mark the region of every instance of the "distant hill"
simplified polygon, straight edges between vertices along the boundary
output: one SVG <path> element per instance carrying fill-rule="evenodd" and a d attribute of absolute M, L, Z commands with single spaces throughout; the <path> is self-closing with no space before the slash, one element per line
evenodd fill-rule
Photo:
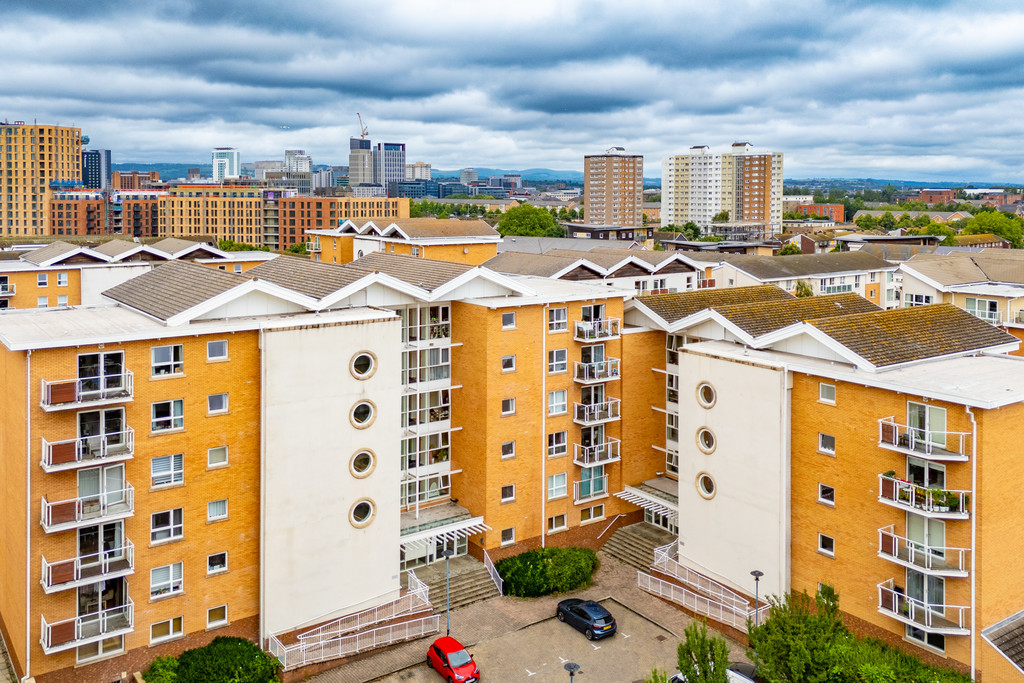
<path fill-rule="evenodd" d="M 811 189 L 822 189 L 835 188 L 850 191 L 864 189 L 880 190 L 890 184 L 899 189 L 926 188 L 983 187 L 993 187 L 1016 186 L 1020 184 L 988 181 L 928 182 L 907 180 L 862 178 L 803 178 L 801 179 L 784 179 L 784 187 L 801 187 Z"/>

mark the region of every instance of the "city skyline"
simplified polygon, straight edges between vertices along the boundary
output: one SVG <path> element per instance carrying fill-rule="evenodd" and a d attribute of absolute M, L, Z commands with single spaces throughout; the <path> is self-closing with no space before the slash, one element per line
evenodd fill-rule
<path fill-rule="evenodd" d="M 480 167 L 582 169 L 584 157 L 617 145 L 648 159 L 646 176 L 657 177 L 659 160 L 704 143 L 717 149 L 737 140 L 786 154 L 785 177 L 897 177 L 940 182 L 974 179 L 1024 183 L 1019 153 L 1024 127 L 1011 113 L 1024 104 L 1018 70 L 1024 51 L 1018 38 L 1024 12 L 1009 2 L 850 3 L 805 1 L 776 6 L 752 1 L 739 8 L 651 5 L 641 14 L 631 7 L 577 2 L 548 6 L 527 4 L 510 13 L 498 7 L 478 7 L 464 15 L 446 15 L 405 1 L 378 7 L 291 8 L 260 2 L 207 5 L 179 2 L 148 8 L 93 2 L 70 13 L 62 2 L 11 2 L 0 30 L 0 53 L 8 67 L 0 118 L 80 126 L 96 148 L 113 150 L 113 162 L 189 162 L 207 158 L 213 147 L 238 147 L 245 161 L 282 157 L 285 149 L 304 148 L 316 164 L 346 164 L 349 138 L 360 134 L 356 113 L 361 113 L 373 141 L 406 143 L 409 161 L 426 161 L 438 168 Z"/>

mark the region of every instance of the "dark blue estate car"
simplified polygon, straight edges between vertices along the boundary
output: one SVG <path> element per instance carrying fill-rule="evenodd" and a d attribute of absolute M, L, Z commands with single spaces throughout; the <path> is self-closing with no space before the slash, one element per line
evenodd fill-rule
<path fill-rule="evenodd" d="M 583 632 L 589 641 L 612 635 L 616 632 L 617 626 L 614 618 L 604 607 L 595 602 L 573 598 L 561 601 L 557 606 L 556 613 L 558 620 L 569 624 L 578 630 Z"/>

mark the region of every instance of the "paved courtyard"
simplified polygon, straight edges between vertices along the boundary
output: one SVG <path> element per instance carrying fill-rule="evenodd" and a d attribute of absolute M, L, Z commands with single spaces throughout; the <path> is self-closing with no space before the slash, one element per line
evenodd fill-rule
<path fill-rule="evenodd" d="M 582 683 L 616 682 L 625 683 L 641 679 L 656 664 L 666 668 L 674 661 L 675 648 L 691 618 L 671 605 L 640 590 L 636 584 L 636 570 L 599 551 L 601 565 L 590 587 L 572 594 L 525 599 L 502 596 L 475 603 L 451 612 L 451 635 L 460 640 L 476 656 L 486 680 L 532 681 L 567 680 L 560 658 L 587 657 L 586 661 L 576 661 L 589 673 L 578 679 Z M 425 653 L 431 638 L 425 638 L 367 654 L 338 668 L 310 677 L 317 683 L 364 683 L 368 681 L 417 681 L 442 680 L 425 666 Z M 553 619 L 556 604 L 566 597 L 579 597 L 601 601 L 615 600 L 606 604 L 619 622 L 619 634 L 596 643 L 601 649 L 597 650 L 577 631 Z M 637 666 L 625 676 L 607 676 L 609 662 L 621 661 L 624 670 Z M 745 647 L 730 640 L 730 660 L 745 659 Z M 552 677 L 551 670 L 561 671 L 562 678 Z M 636 660 L 627 664 L 625 658 L 635 656 Z M 631 652 L 634 637 L 639 645 Z"/>

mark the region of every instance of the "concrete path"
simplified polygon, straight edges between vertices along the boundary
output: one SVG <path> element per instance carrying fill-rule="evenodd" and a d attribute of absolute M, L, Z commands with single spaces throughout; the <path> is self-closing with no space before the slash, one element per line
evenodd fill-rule
<path fill-rule="evenodd" d="M 475 644 L 515 632 L 553 616 L 558 602 L 567 597 L 579 597 L 596 600 L 611 598 L 658 625 L 679 639 L 692 619 L 680 610 L 638 588 L 636 570 L 616 560 L 603 552 L 599 552 L 600 565 L 590 588 L 575 593 L 524 599 L 502 596 L 471 604 L 451 612 L 451 635 L 471 649 Z M 423 662 L 431 637 L 409 642 L 366 654 L 335 669 L 313 676 L 309 680 L 318 683 L 363 683 L 376 680 Z M 744 646 L 729 639 L 730 660 L 746 660 Z M 567 628 L 566 639 L 575 634 Z M 444 629 L 444 614 L 440 621 Z M 637 672 L 640 677 L 649 672 Z"/>

